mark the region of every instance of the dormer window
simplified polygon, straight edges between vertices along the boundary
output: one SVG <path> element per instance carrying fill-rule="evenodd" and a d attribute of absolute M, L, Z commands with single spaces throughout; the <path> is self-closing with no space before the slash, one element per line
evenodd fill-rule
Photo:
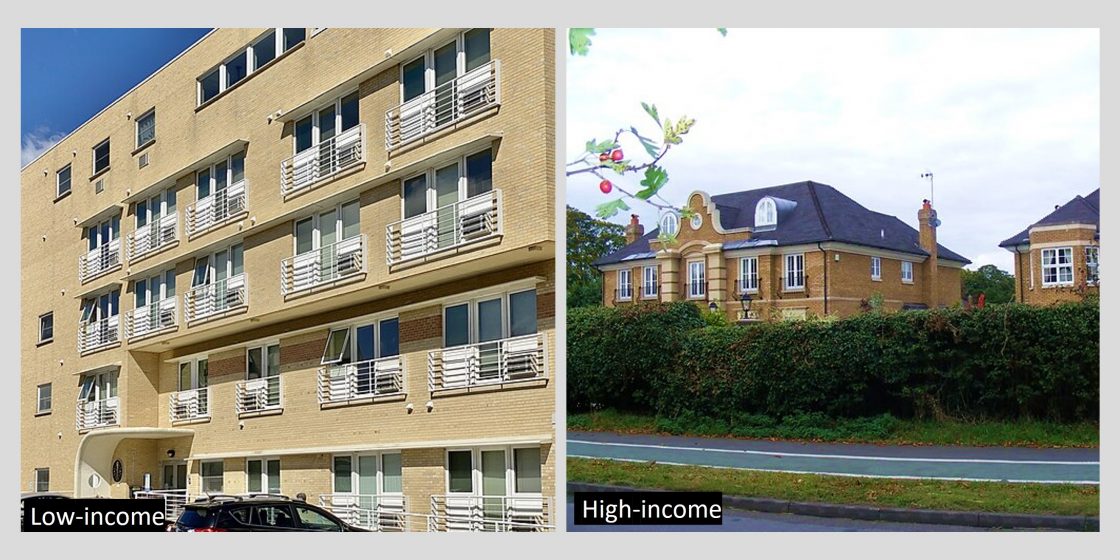
<path fill-rule="evenodd" d="M 755 221 L 755 228 L 769 227 L 772 228 L 777 226 L 777 205 L 774 199 L 770 197 L 764 197 L 756 204 Z"/>

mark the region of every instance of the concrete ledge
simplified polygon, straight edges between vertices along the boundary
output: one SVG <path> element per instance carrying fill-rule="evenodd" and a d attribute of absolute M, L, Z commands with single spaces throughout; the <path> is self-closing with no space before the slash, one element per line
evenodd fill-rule
<path fill-rule="evenodd" d="M 723 503 L 726 508 L 771 513 L 784 513 L 809 516 L 843 518 L 861 520 L 906 523 L 920 523 L 989 528 L 1020 529 L 1054 529 L 1074 531 L 1099 531 L 1100 517 L 932 510 L 806 502 L 798 502 L 778 499 L 723 495 Z M 613 485 L 569 482 L 567 486 L 567 492 L 642 491 L 666 492 L 662 489 L 644 489 Z"/>

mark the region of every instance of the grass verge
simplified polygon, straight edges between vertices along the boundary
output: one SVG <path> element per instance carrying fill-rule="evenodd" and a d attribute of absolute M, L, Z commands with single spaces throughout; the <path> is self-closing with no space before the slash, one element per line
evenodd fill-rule
<path fill-rule="evenodd" d="M 967 421 L 951 420 L 939 421 L 901 420 L 888 415 L 853 419 L 831 419 L 822 415 L 805 415 L 788 417 L 780 421 L 762 416 L 744 416 L 734 426 L 724 421 L 701 418 L 670 419 L 608 410 L 569 414 L 567 423 L 570 430 L 744 438 L 919 445 L 1018 446 L 1031 447 L 1099 447 L 1099 425 L 1087 422 L 1066 424 L 1029 420 L 1012 422 L 1000 421 Z"/>
<path fill-rule="evenodd" d="M 1099 516 L 1099 485 L 1016 484 L 989 482 L 970 482 L 867 478 L 795 474 L 625 462 L 591 459 L 567 458 L 567 477 L 569 481 L 684 491 L 719 491 L 725 494 L 796 501 L 939 510 Z"/>

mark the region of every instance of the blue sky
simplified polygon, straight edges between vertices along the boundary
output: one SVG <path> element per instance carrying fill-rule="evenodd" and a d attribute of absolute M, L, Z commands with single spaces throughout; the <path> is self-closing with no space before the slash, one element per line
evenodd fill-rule
<path fill-rule="evenodd" d="M 979 264 L 994 264 L 1010 271 L 1013 258 L 997 245 L 1077 195 L 1086 195 L 1100 186 L 1100 33 L 1093 29 L 956 30 L 731 29 L 724 38 L 713 29 L 597 29 L 588 57 L 568 56 L 566 162 L 577 158 L 588 138 L 604 139 L 620 128 L 634 125 L 651 137 L 657 129 L 639 105 L 643 101 L 656 103 L 662 117 L 688 116 L 697 119 L 690 135 L 663 160 L 671 178 L 661 193 L 676 206 L 694 189 L 716 194 L 809 180 L 830 184 L 870 209 L 894 215 L 914 227 L 922 198 L 929 198 L 929 184 L 918 176 L 928 169 L 934 173 L 934 201 L 942 221 L 939 242 Z M 598 193 L 598 179 L 588 173 L 567 179 L 567 203 L 588 212 L 611 198 Z M 655 225 L 657 210 L 643 203 L 630 204 L 649 230 Z M 618 185 L 637 191 L 639 177 L 613 178 Z M 640 145 L 623 143 L 628 156 L 643 154 Z M 613 221 L 624 224 L 631 211 L 620 213 Z"/>
<path fill-rule="evenodd" d="M 21 29 L 21 160 L 25 164 L 79 126 L 203 36 L 209 29 Z"/>

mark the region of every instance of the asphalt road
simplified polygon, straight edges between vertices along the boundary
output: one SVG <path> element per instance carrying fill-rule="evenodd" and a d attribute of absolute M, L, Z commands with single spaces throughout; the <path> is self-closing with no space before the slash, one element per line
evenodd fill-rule
<path fill-rule="evenodd" d="M 860 444 L 809 443 L 774 441 L 703 438 L 675 436 L 627 435 L 602 432 L 568 432 L 567 453 L 569 457 L 598 458 L 628 461 L 784 472 L 896 478 L 1057 483 L 1100 484 L 1099 449 L 1055 449 L 937 446 L 895 446 Z"/>

